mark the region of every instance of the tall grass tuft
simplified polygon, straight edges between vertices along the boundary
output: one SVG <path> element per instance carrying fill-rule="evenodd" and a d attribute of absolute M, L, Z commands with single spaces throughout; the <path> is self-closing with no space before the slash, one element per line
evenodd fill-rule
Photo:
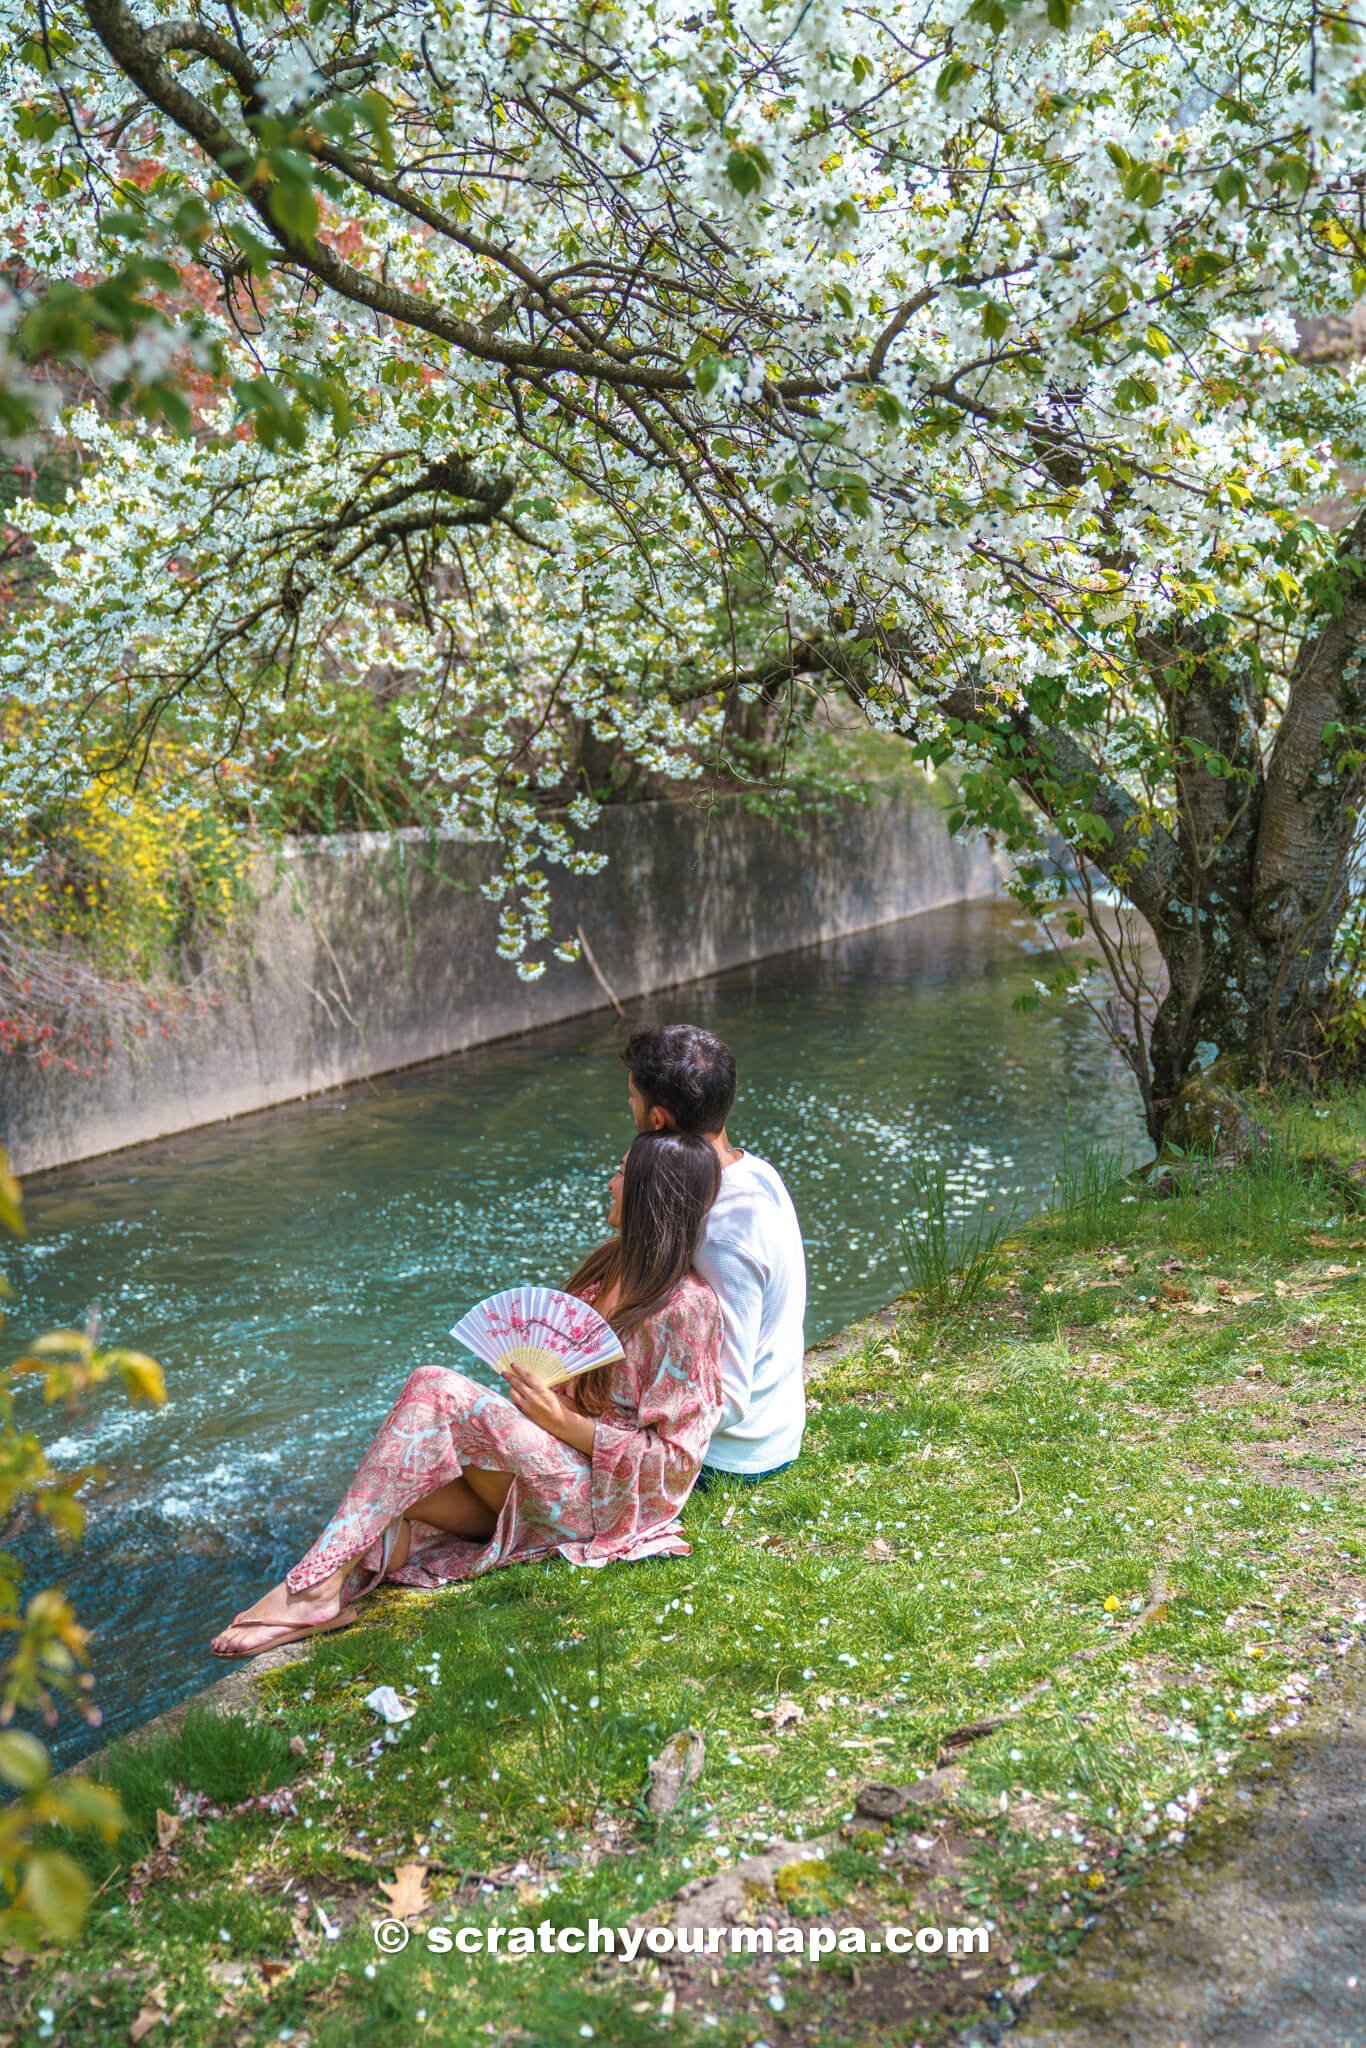
<path fill-rule="evenodd" d="M 941 1158 L 913 1159 L 907 1170 L 907 1188 L 915 1207 L 899 1223 L 909 1287 L 932 1315 L 943 1316 L 966 1309 L 978 1300 L 1001 1264 L 1002 1246 L 1017 1214 L 1018 1198 L 1012 1196 L 1008 1207 L 997 1213 L 981 1202 L 971 1220 L 952 1216 L 947 1171 Z"/>
<path fill-rule="evenodd" d="M 611 1664 L 604 1630 L 597 1630 L 590 1678 L 579 1681 L 587 1696 L 573 1699 L 565 1688 L 563 1662 L 556 1651 L 522 1653 L 518 1682 L 534 1726 L 534 1782 L 553 1789 L 562 1811 L 581 1820 L 592 1816 L 604 1797 L 604 1788 L 619 1779 L 624 1756 L 639 1744 L 636 1718 L 610 1703 L 608 1673 Z"/>
<path fill-rule="evenodd" d="M 1319 1165 L 1304 1163 L 1281 1143 L 1272 1141 L 1230 1167 L 1208 1157 L 1194 1158 L 1194 1171 L 1188 1156 L 1186 1182 L 1169 1206 L 1174 1219 L 1179 1217 L 1190 1238 L 1214 1254 L 1234 1246 L 1259 1245 L 1272 1257 L 1294 1258 L 1303 1231 L 1332 1217 L 1335 1208 L 1331 1184 Z"/>
<path fill-rule="evenodd" d="M 176 1780 L 218 1804 L 230 1804 L 274 1789 L 295 1775 L 298 1767 L 289 1751 L 287 1737 L 278 1726 L 257 1717 L 195 1705 L 191 1707 L 168 1744 L 166 1760 Z"/>
<path fill-rule="evenodd" d="M 1117 1224 L 1116 1207 L 1119 1194 L 1127 1191 L 1128 1173 L 1120 1157 L 1095 1145 L 1075 1143 L 1069 1110 L 1064 1121 L 1061 1162 L 1055 1174 L 1047 1208 L 1049 1234 L 1079 1246 L 1103 1241 L 1113 1234 Z"/>

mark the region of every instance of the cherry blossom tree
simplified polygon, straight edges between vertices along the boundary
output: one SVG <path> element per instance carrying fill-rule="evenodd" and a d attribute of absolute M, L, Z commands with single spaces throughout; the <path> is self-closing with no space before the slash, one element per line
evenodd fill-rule
<path fill-rule="evenodd" d="M 553 930 L 546 865 L 590 862 L 591 795 L 552 815 L 571 728 L 665 772 L 696 773 L 742 701 L 786 691 L 839 691 L 956 779 L 961 817 L 1003 837 L 1036 899 L 1064 881 L 1090 908 L 1116 984 L 1112 1023 L 1137 1072 L 1155 1136 L 1194 1061 L 1269 1062 L 1322 1048 L 1366 767 L 1366 522 L 1353 499 L 1363 426 L 1354 368 L 1299 359 L 1294 317 L 1346 311 L 1366 286 L 1363 16 L 1301 0 L 1249 9 L 1107 0 L 892 0 L 875 11 L 831 1 L 315 0 L 303 5 L 52 0 L 39 14 L 8 1 L 3 195 L 14 289 L 33 307 L 137 254 L 175 276 L 93 363 L 104 396 L 64 424 L 88 459 L 71 501 L 30 523 L 43 596 L 8 621 L 3 686 L 33 714 L 4 795 L 10 821 L 59 793 L 94 718 L 143 746 L 164 719 L 250 772 L 254 733 L 286 693 L 380 665 L 403 673 L 412 756 L 450 789 L 450 818 L 501 842 L 505 950 L 532 973 Z M 178 439 L 164 403 L 109 404 L 110 387 L 164 393 L 183 364 L 217 393 Z M 1152 987 L 1127 909 L 1157 945 L 1164 986 Z"/>

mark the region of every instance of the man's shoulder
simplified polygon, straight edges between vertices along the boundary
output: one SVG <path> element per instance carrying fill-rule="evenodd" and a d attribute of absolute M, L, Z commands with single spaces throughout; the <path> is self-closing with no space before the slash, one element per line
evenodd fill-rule
<path fill-rule="evenodd" d="M 746 1150 L 738 1163 L 743 1167 L 748 1166 L 756 1177 L 768 1184 L 782 1188 L 784 1184 L 779 1170 L 772 1162 L 753 1152 Z"/>
<path fill-rule="evenodd" d="M 749 1151 L 744 1151 L 736 1162 L 723 1173 L 717 1202 L 729 1195 L 741 1197 L 759 1194 L 787 1204 L 791 1198 L 780 1173 L 772 1163 Z"/>
<path fill-rule="evenodd" d="M 725 1170 L 715 1202 L 709 1212 L 703 1230 L 704 1242 L 715 1244 L 731 1243 L 740 1246 L 796 1225 L 795 1209 L 780 1173 L 770 1163 L 746 1152 L 741 1159 Z"/>

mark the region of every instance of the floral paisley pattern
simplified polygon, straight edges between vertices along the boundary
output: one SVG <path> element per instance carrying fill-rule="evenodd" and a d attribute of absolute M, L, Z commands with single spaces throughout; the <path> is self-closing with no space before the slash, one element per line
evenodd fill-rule
<path fill-rule="evenodd" d="M 506 1396 L 454 1370 L 432 1365 L 415 1369 L 367 1452 L 346 1495 L 316 1543 L 286 1577 L 292 1592 L 313 1586 L 349 1560 L 378 1571 L 382 1533 L 396 1515 L 470 1466 L 514 1475 L 491 1538 L 464 1539 L 414 1521 L 410 1559 L 391 1575 L 398 1583 L 428 1588 L 550 1553 L 587 1567 L 658 1554 L 688 1554 L 676 1515 L 692 1488 L 722 1405 L 719 1366 L 721 1323 L 715 1294 L 697 1275 L 687 1275 L 661 1310 L 624 1339 L 625 1359 L 611 1369 L 609 1408 L 598 1418 L 592 1458 L 524 1417 Z"/>

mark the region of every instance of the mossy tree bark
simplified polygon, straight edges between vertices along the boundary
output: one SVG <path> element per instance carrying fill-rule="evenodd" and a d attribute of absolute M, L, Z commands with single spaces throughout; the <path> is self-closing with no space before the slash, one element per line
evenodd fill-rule
<path fill-rule="evenodd" d="M 1344 536 L 1323 611 L 1302 636 L 1272 744 L 1262 748 L 1263 701 L 1236 679 L 1223 675 L 1215 650 L 1201 650 L 1170 694 L 1169 716 L 1175 777 L 1175 859 L 1165 863 L 1165 895 L 1146 909 L 1170 982 L 1151 1031 L 1149 1124 L 1156 1140 L 1197 1052 L 1206 1046 L 1229 1062 L 1274 1069 L 1323 1052 L 1323 1031 L 1334 996 L 1335 945 L 1348 901 L 1363 794 L 1363 733 L 1366 722 L 1366 519 L 1364 514 Z M 1104 869 L 1103 848 L 1089 854 Z"/>

